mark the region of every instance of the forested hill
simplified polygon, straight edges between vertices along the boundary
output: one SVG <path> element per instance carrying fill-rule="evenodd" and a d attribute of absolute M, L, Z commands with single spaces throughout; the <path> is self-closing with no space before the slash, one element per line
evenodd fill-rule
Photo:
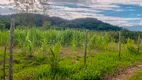
<path fill-rule="evenodd" d="M 107 23 L 105 23 L 101 21 L 94 18 L 80 18 L 72 20 L 66 20 L 59 17 L 53 17 L 45 16 L 38 14 L 16 14 L 18 15 L 13 15 L 11 16 L 15 16 L 16 20 L 16 25 L 33 25 L 39 27 L 41 27 L 45 21 L 46 21 L 50 22 L 52 26 L 56 26 L 64 28 L 79 28 L 83 29 L 98 30 L 113 30 L 115 31 L 123 29 L 117 26 L 114 26 Z M 10 15 L 6 15 L 4 16 L 0 15 L 0 23 L 5 24 L 8 29 L 9 27 L 9 25 Z"/>

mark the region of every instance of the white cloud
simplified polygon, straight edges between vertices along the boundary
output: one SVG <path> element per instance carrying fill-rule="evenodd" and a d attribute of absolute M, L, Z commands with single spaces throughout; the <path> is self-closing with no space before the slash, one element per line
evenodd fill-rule
<path fill-rule="evenodd" d="M 98 4 L 131 4 L 138 5 L 142 6 L 142 1 L 140 0 L 50 0 L 48 1 L 57 2 L 63 2 L 74 3 L 78 3 L 91 4 L 93 3 Z"/>
<path fill-rule="evenodd" d="M 53 2 L 50 2 L 51 6 L 52 9 L 50 10 L 49 11 L 50 16 L 57 16 L 67 19 L 69 19 L 82 18 L 80 17 L 85 18 L 87 17 L 96 18 L 103 21 L 114 25 L 121 26 L 131 26 L 142 25 L 142 22 L 135 23 L 131 21 L 135 20 L 142 21 L 142 18 L 124 18 L 126 17 L 122 18 L 118 17 L 106 16 L 103 14 L 99 14 L 97 13 L 105 10 L 111 10 L 119 12 L 124 11 L 124 10 L 119 8 L 121 7 L 116 4 L 127 4 L 132 5 L 130 4 L 142 6 L 142 1 L 140 0 L 49 0 Z M 86 6 L 90 7 L 89 9 L 85 8 L 76 8 L 66 7 L 63 5 L 61 5 L 66 3 L 70 3 L 74 4 L 74 3 L 78 5 L 79 6 Z M 7 1 L 9 0 L 0 0 L 0 4 L 6 4 L 11 3 Z M 11 8 L 15 7 L 12 5 L 10 5 L 6 7 L 5 8 Z M 133 11 L 135 10 L 131 8 L 133 7 L 129 7 L 128 11 Z M 37 6 L 41 6 L 39 5 L 38 4 L 36 5 L 35 6 L 35 10 Z M 137 14 L 137 16 L 141 16 L 141 14 Z M 3 6 L 0 6 L 0 8 L 4 8 Z M 60 4 L 60 6 L 56 5 L 59 4 Z M 39 10 L 38 8 L 37 10 Z"/>
<path fill-rule="evenodd" d="M 137 16 L 142 16 L 142 14 L 137 14 Z"/>
<path fill-rule="evenodd" d="M 138 5 L 142 6 L 142 1 L 140 0 L 92 0 L 95 2 L 102 3 L 115 4 L 131 4 Z"/>
<path fill-rule="evenodd" d="M 12 1 L 6 0 L 0 0 L 0 4 L 8 4 L 14 1 L 10 0 Z"/>
<path fill-rule="evenodd" d="M 128 9 L 128 11 L 136 11 L 133 9 Z"/>
<path fill-rule="evenodd" d="M 125 10 L 122 9 L 114 9 L 113 11 L 121 12 Z"/>
<path fill-rule="evenodd" d="M 3 9 L 5 7 L 1 6 L 0 5 L 0 9 Z"/>
<path fill-rule="evenodd" d="M 114 25 L 121 26 L 129 26 L 142 25 L 142 24 L 136 23 L 129 23 L 135 20 L 139 21 L 142 20 L 142 18 L 126 18 L 120 17 L 122 18 L 118 17 L 106 16 L 103 14 L 98 14 L 98 12 L 100 12 L 104 10 L 110 10 L 119 11 L 123 11 L 123 9 L 120 9 L 120 7 L 116 5 L 108 5 L 107 3 L 103 6 L 102 6 L 98 4 L 92 5 L 88 5 L 89 9 L 85 8 L 73 8 L 62 6 L 52 6 L 53 8 L 53 10 L 50 10 L 50 15 L 53 16 L 57 16 L 67 19 L 73 19 L 83 17 L 81 18 L 91 17 L 96 18 L 103 21 L 104 22 L 106 22 Z M 59 4 L 57 3 L 52 3 L 55 4 Z M 86 6 L 87 6 L 87 5 L 83 5 Z M 96 10 L 97 9 L 99 10 Z"/>
<path fill-rule="evenodd" d="M 106 16 L 102 14 L 99 14 L 95 13 L 95 10 L 94 13 L 83 13 L 75 12 L 77 11 L 72 12 L 72 9 L 60 10 L 61 9 L 57 10 L 50 10 L 50 15 L 53 16 L 57 16 L 67 19 L 73 19 L 82 17 L 83 18 L 89 17 L 92 18 L 93 17 L 103 21 L 104 22 L 105 22 L 115 25 L 124 27 L 122 26 L 129 26 L 142 25 L 142 24 L 136 23 L 131 23 L 128 21 L 134 21 L 135 20 L 142 21 L 142 18 L 122 18 L 118 17 Z M 87 9 L 86 12 L 88 12 Z"/>

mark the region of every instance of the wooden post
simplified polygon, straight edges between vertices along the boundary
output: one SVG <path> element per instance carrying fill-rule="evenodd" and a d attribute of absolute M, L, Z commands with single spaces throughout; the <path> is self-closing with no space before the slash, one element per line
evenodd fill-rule
<path fill-rule="evenodd" d="M 121 32 L 119 32 L 119 36 L 118 49 L 118 56 L 120 60 L 121 58 Z"/>
<path fill-rule="evenodd" d="M 6 44 L 6 39 L 4 43 L 5 43 L 3 58 L 3 75 L 4 73 L 3 77 L 4 75 L 4 80 L 6 80 L 6 73 L 5 69 L 6 59 L 6 49 L 7 51 Z M 4 30 L 5 32 L 6 28 L 4 28 Z M 5 35 L 6 37 L 6 32 L 5 33 L 4 31 Z"/>
<path fill-rule="evenodd" d="M 10 56 L 9 63 L 9 80 L 13 80 L 13 54 L 14 40 L 14 34 L 15 22 L 13 17 L 11 20 L 10 36 L 10 49 L 9 58 Z"/>
<path fill-rule="evenodd" d="M 6 58 L 6 46 L 5 44 L 4 53 L 4 59 L 3 68 L 4 80 L 7 80 L 5 78 L 6 74 L 5 70 Z"/>
<path fill-rule="evenodd" d="M 86 65 L 86 60 L 87 54 L 87 50 L 88 38 L 88 31 L 86 29 L 86 33 L 85 42 L 84 55 L 84 65 Z"/>
<path fill-rule="evenodd" d="M 140 51 L 140 34 L 138 37 L 138 54 Z"/>

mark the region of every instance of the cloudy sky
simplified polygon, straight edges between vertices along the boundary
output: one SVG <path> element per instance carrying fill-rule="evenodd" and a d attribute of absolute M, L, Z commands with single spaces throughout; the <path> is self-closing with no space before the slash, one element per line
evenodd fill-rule
<path fill-rule="evenodd" d="M 142 0 L 49 0 L 50 2 L 51 9 L 49 11 L 49 15 L 52 16 L 56 16 L 61 17 L 67 19 L 83 18 L 87 17 L 96 18 L 103 21 L 104 22 L 110 23 L 110 24 L 119 26 L 124 27 L 128 27 L 141 26 L 142 28 Z M 6 0 L 0 0 L 0 14 L 10 14 L 15 12 L 8 9 L 8 8 L 12 8 L 12 5 L 9 4 L 11 3 Z"/>

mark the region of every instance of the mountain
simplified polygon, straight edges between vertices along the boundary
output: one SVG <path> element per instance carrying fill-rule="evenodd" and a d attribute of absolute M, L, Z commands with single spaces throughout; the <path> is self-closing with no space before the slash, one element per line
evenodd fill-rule
<path fill-rule="evenodd" d="M 50 22 L 52 26 L 57 26 L 63 28 L 79 28 L 83 29 L 96 30 L 107 30 L 105 31 L 112 30 L 117 31 L 123 29 L 121 28 L 120 27 L 111 25 L 112 24 L 105 23 L 97 19 L 93 18 L 81 18 L 70 20 L 63 19 L 59 17 L 51 17 L 38 14 L 16 14 L 18 15 L 13 14 L 15 15 L 0 15 L 0 23 L 2 23 L 6 24 L 6 27 L 9 28 L 9 24 L 10 18 L 12 16 L 14 16 L 16 20 L 16 25 L 34 25 L 38 27 L 42 26 L 42 24 L 46 21 Z"/>

